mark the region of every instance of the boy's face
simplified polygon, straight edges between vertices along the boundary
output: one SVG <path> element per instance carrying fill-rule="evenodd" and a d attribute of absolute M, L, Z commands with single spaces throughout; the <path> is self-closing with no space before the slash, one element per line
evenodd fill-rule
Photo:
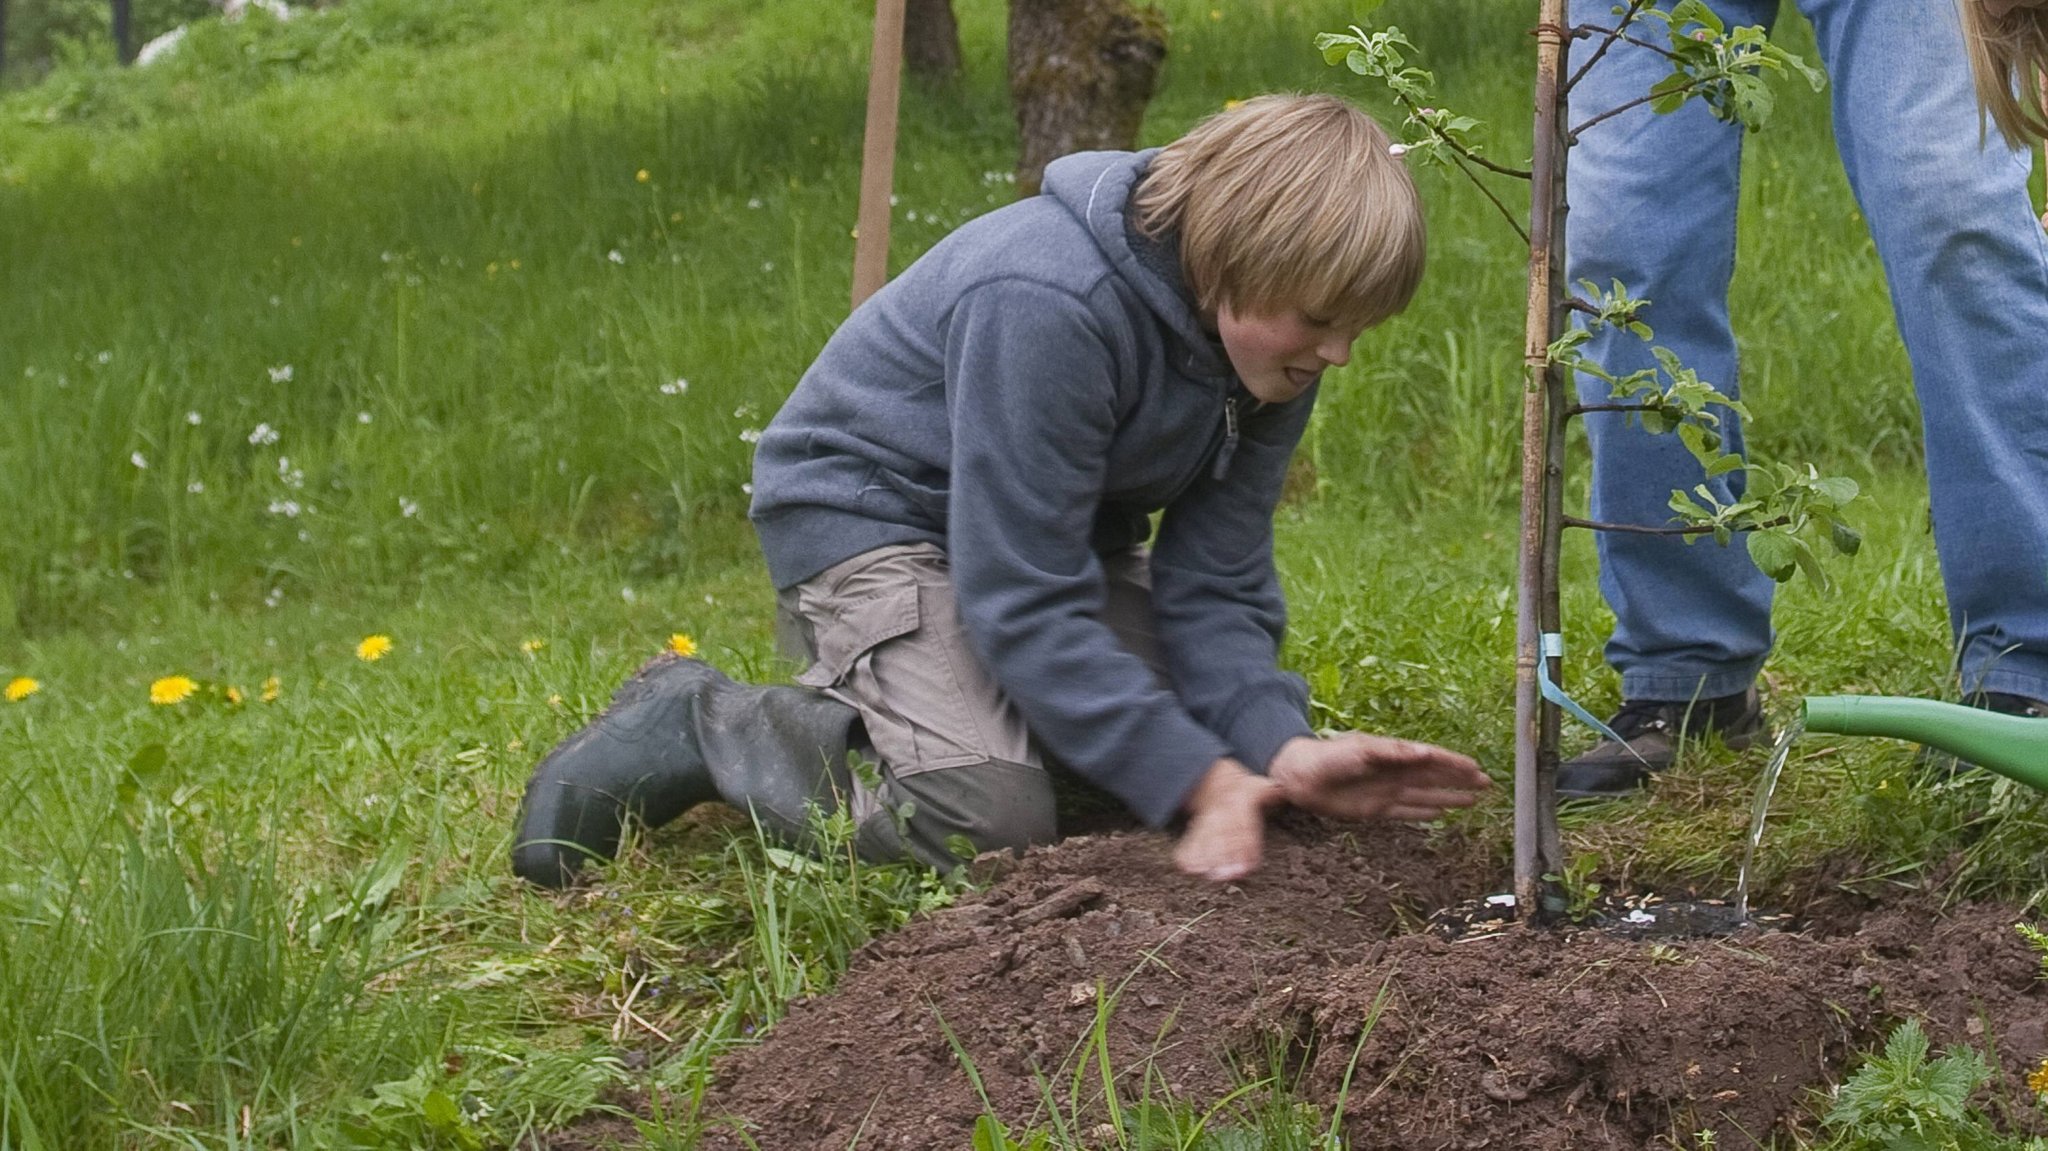
<path fill-rule="evenodd" d="M 1364 327 L 1345 325 L 1292 308 L 1270 315 L 1238 314 L 1227 301 L 1219 307 L 1215 326 L 1229 358 L 1246 390 L 1263 403 L 1283 403 L 1301 395 L 1317 382 L 1325 368 L 1347 364 L 1352 343 L 1361 335 Z"/>

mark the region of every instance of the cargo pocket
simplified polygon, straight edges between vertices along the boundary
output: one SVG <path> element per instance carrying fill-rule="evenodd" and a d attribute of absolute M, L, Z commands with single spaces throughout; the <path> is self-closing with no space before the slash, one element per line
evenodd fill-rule
<path fill-rule="evenodd" d="M 815 633 L 816 656 L 811 666 L 795 678 L 797 683 L 808 687 L 823 689 L 842 687 L 879 644 L 915 632 L 920 624 L 918 592 L 914 585 L 904 585 L 862 599 L 833 603 L 829 618 L 817 622 Z"/>

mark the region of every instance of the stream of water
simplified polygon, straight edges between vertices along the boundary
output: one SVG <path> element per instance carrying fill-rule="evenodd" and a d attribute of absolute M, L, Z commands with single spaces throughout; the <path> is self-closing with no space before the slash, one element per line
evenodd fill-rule
<path fill-rule="evenodd" d="M 1762 835 L 1768 807 L 1788 758 L 1793 743 L 1804 731 L 1804 718 L 1791 723 L 1780 735 L 1764 773 L 1754 804 L 1746 849 L 1738 875 L 1735 903 L 1737 922 L 1745 922 L 1749 919 L 1748 896 L 1750 874 Z"/>

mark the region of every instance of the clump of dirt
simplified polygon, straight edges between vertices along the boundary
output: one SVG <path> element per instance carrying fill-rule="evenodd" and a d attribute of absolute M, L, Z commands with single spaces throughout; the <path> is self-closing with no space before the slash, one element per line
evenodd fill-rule
<path fill-rule="evenodd" d="M 1047 1098 L 1083 1130 L 1101 1117 L 1099 1077 L 1092 1062 L 1105 1049 L 1125 1100 L 1163 1091 L 1200 1105 L 1277 1071 L 1309 1102 L 1332 1108 L 1351 1069 L 1343 1128 L 1355 1149 L 1661 1147 L 1711 1128 L 1722 1148 L 1753 1146 L 1813 1125 L 1819 1089 L 1840 1078 L 1850 1054 L 1875 1046 L 1899 1019 L 1920 1017 L 1937 1045 L 1961 1041 L 1993 1053 L 2004 1074 L 1999 1100 L 2025 1099 L 2021 1078 L 2048 1053 L 2048 988 L 2007 907 L 1882 906 L 1851 922 L 1709 939 L 1633 939 L 1596 931 L 1488 930 L 1451 937 L 1424 929 L 1429 913 L 1505 880 L 1475 850 L 1403 828 L 1344 835 L 1301 820 L 1276 829 L 1264 869 L 1240 884 L 1217 887 L 1174 872 L 1167 838 L 1133 833 L 1081 838 L 1029 854 L 985 892 L 867 946 L 832 994 L 796 1004 L 760 1043 L 723 1064 L 702 1114 L 725 1117 L 763 1149 L 902 1149 L 964 1145 L 984 1102 L 1012 1127 L 1044 1120 Z M 2044 1129 L 2028 1105 L 2013 1101 L 1996 1112 L 2015 1131 Z M 750 1144 L 715 1130 L 701 1146 L 734 1150 Z"/>

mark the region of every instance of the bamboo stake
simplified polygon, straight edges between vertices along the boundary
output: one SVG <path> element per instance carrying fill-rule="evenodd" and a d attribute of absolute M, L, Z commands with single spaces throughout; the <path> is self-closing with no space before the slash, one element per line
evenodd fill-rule
<path fill-rule="evenodd" d="M 854 309 L 886 283 L 891 216 L 890 203 L 898 122 L 905 0 L 877 0 L 874 26 L 851 297 Z"/>
<path fill-rule="evenodd" d="M 1555 798 L 1556 709 L 1541 699 L 1537 676 L 1541 633 L 1558 618 L 1556 579 L 1546 568 L 1554 566 L 1558 511 L 1551 496 L 1554 475 L 1561 475 L 1561 462 L 1549 458 L 1556 427 L 1561 421 L 1561 397 L 1555 394 L 1558 374 L 1550 368 L 1547 348 L 1554 341 L 1562 311 L 1558 304 L 1556 270 L 1561 255 L 1564 176 L 1566 146 L 1560 96 L 1567 42 L 1568 0 L 1543 0 L 1539 28 L 1531 191 L 1529 284 L 1526 318 L 1521 533 L 1518 579 L 1515 740 L 1515 891 L 1520 921 L 1530 925 L 1543 919 L 1541 876 L 1559 869 Z"/>

